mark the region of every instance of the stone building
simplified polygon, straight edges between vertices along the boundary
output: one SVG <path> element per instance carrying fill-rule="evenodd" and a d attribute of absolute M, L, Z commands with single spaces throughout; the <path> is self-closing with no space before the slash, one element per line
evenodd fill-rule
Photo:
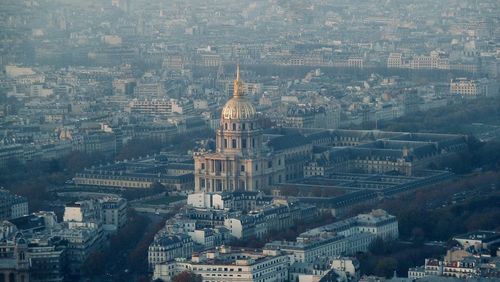
<path fill-rule="evenodd" d="M 238 67 L 237 76 L 234 82 L 234 91 L 233 96 L 225 105 L 222 112 L 220 125 L 216 134 L 216 152 L 196 152 L 194 156 L 195 162 L 195 192 L 216 192 L 241 190 L 248 191 L 255 191 L 265 189 L 284 180 L 284 157 L 274 153 L 268 148 L 263 145 L 263 137 L 262 130 L 257 121 L 257 113 L 255 107 L 246 99 L 242 89 L 242 81 L 240 80 Z"/>

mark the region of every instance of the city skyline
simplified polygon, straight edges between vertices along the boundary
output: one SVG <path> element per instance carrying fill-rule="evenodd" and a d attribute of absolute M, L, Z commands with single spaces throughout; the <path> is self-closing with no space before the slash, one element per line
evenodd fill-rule
<path fill-rule="evenodd" d="M 88 0 L 2 0 L 0 12 L 0 282 L 111 281 L 236 282 L 496 281 L 500 279 L 500 193 L 500 5 L 499 1 L 445 0 L 441 1 L 305 0 Z"/>

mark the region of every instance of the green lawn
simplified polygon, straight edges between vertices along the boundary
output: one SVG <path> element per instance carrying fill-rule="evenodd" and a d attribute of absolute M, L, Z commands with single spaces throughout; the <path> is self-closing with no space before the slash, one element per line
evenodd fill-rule
<path fill-rule="evenodd" d="M 167 196 L 165 197 L 161 197 L 161 198 L 144 201 L 143 204 L 154 205 L 167 205 L 173 202 L 186 199 L 186 197 L 184 196 Z"/>

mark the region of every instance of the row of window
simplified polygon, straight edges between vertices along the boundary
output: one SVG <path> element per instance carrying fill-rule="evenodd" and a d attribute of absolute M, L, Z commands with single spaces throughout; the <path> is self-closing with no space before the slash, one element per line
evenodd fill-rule
<path fill-rule="evenodd" d="M 235 139 L 231 139 L 231 147 L 229 148 L 236 149 L 238 148 L 237 140 Z M 248 147 L 247 143 L 247 139 L 241 139 L 241 147 L 242 149 L 246 149 Z M 251 144 L 250 148 L 255 148 L 255 140 L 253 137 L 251 140 Z M 224 148 L 226 148 L 227 149 L 229 144 L 228 143 L 228 139 L 224 139 Z"/>
<path fill-rule="evenodd" d="M 247 128 L 247 127 L 246 123 L 241 123 L 240 125 L 242 126 L 237 126 L 237 124 L 236 123 L 232 123 L 231 126 L 232 130 L 234 130 L 234 131 L 238 129 L 239 130 L 246 130 Z M 254 123 L 250 123 L 249 126 L 250 130 L 253 130 L 254 128 Z M 224 129 L 227 130 L 228 130 L 229 126 L 229 124 L 227 123 L 224 124 Z"/>

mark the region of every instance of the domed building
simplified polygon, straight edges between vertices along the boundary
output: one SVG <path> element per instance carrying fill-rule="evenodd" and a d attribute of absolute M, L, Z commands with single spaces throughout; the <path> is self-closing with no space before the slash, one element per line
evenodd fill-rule
<path fill-rule="evenodd" d="M 221 115 L 221 121 L 216 133 L 216 152 L 198 152 L 194 153 L 195 165 L 195 192 L 201 192 L 258 191 L 269 187 L 284 180 L 285 166 L 283 157 L 274 154 L 263 146 L 262 130 L 258 124 L 256 110 L 252 103 L 246 99 L 240 78 L 238 66 L 234 87 L 233 97 L 224 105 Z"/>

